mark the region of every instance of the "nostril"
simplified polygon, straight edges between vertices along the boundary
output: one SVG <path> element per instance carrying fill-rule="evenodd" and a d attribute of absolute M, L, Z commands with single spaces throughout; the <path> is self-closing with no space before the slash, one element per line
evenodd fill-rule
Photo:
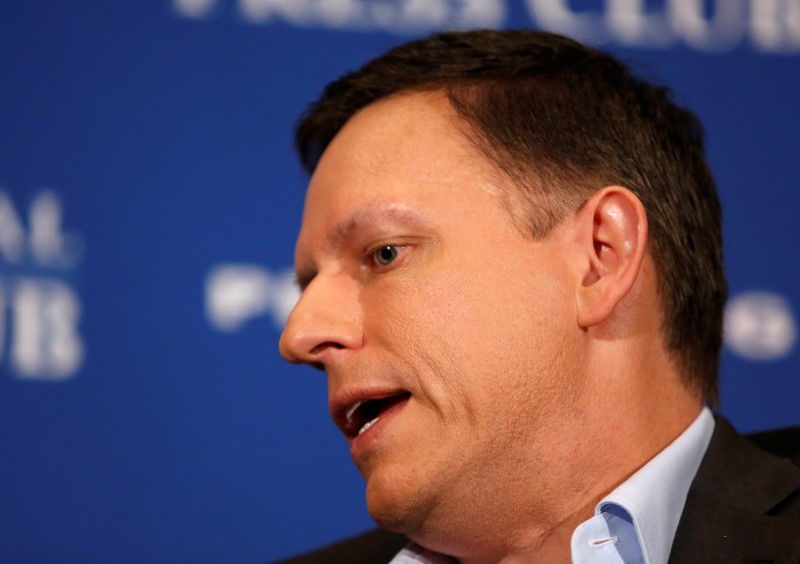
<path fill-rule="evenodd" d="M 339 350 L 345 348 L 343 344 L 331 341 L 327 341 L 319 344 L 313 347 L 309 352 L 309 354 L 316 355 L 320 354 L 326 350 L 331 348 Z"/>

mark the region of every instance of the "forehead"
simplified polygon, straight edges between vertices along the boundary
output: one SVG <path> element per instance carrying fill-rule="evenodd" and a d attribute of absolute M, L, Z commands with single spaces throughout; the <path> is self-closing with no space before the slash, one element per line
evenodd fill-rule
<path fill-rule="evenodd" d="M 461 131 L 465 126 L 455 112 L 444 93 L 436 91 L 403 93 L 381 100 L 363 108 L 346 123 L 325 150 L 311 180 L 309 191 L 332 179 L 337 180 L 350 171 L 362 178 L 418 175 L 439 177 L 450 165 L 471 166 L 479 155 L 469 145 Z"/>
<path fill-rule="evenodd" d="M 299 245 L 320 230 L 328 231 L 345 217 L 357 212 L 362 215 L 372 206 L 434 208 L 441 199 L 456 200 L 475 197 L 476 188 L 492 195 L 500 193 L 504 175 L 471 144 L 464 133 L 466 127 L 451 106 L 445 94 L 440 92 L 418 92 L 400 94 L 372 104 L 361 110 L 348 121 L 324 152 L 309 184 Z"/>

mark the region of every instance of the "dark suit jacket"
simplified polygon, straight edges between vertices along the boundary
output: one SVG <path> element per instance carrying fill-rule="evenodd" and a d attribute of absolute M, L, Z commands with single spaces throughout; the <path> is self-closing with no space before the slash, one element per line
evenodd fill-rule
<path fill-rule="evenodd" d="M 710 445 L 690 489 L 673 545 L 669 562 L 680 563 L 739 563 L 771 562 L 793 564 L 800 563 L 800 446 L 800 427 L 754 435 L 749 440 L 741 436 L 722 418 L 718 418 Z M 761 449 L 772 450 L 773 455 Z"/>
<path fill-rule="evenodd" d="M 724 418 L 718 417 L 710 444 L 689 492 L 677 531 L 669 561 L 676 564 L 756 563 L 800 564 L 800 426 L 778 431 L 756 434 L 747 438 L 740 436 Z M 359 564 L 387 564 L 409 541 L 401 535 L 377 530 L 286 561 L 292 564 L 317 564 L 336 563 Z"/>

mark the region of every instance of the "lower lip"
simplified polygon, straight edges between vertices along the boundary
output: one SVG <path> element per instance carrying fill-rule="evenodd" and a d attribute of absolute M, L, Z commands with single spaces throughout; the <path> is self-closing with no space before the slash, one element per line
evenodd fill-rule
<path fill-rule="evenodd" d="M 362 433 L 353 438 L 350 444 L 350 454 L 354 460 L 376 446 L 376 444 L 387 431 L 392 419 L 405 407 L 410 398 L 406 398 L 390 407 L 381 413 L 377 421 Z"/>

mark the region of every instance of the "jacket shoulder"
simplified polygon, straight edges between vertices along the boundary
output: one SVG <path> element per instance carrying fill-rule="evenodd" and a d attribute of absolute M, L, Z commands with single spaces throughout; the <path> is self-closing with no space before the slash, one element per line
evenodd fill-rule
<path fill-rule="evenodd" d="M 676 533 L 669 561 L 673 563 L 701 562 L 705 564 L 737 562 L 784 562 L 797 564 L 800 556 L 800 469 L 797 465 L 798 451 L 798 427 L 759 433 L 746 437 L 740 435 L 723 417 L 718 417 L 713 435 L 699 469 L 690 488 Z"/>
<path fill-rule="evenodd" d="M 800 466 L 800 425 L 776 430 L 764 431 L 748 434 L 746 437 L 760 448 L 777 456 L 790 459 L 795 465 Z"/>
<path fill-rule="evenodd" d="M 363 564 L 387 564 L 410 541 L 402 535 L 379 530 L 374 530 L 368 532 L 283 561 L 279 564 L 331 564 L 336 563 Z"/>

